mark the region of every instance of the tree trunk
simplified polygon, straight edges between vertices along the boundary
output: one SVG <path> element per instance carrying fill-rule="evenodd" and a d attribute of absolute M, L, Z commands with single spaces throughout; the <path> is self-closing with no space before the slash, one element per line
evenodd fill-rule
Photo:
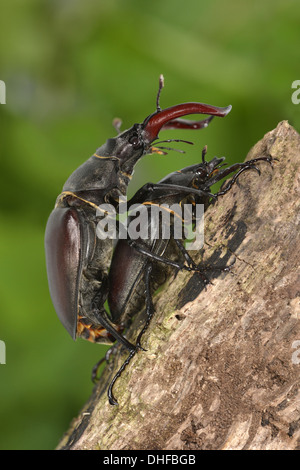
<path fill-rule="evenodd" d="M 59 444 L 58 449 L 138 450 L 253 449 L 300 449 L 300 275 L 299 271 L 300 249 L 300 135 L 284 120 L 253 147 L 247 159 L 269 154 L 276 159 L 273 170 L 267 163 L 260 163 L 261 177 L 253 171 L 243 173 L 232 189 L 206 212 L 204 262 L 214 266 L 228 265 L 235 257 L 236 261 L 230 273 L 216 272 L 211 284 L 205 287 L 198 275 L 181 272 L 170 279 L 165 287 L 154 299 L 156 313 L 141 342 L 147 351 L 137 353 L 113 388 L 120 406 L 109 406 L 106 393 L 109 382 L 126 357 L 124 350 L 118 351 L 113 360 L 113 370 L 107 365 L 90 399 Z"/>

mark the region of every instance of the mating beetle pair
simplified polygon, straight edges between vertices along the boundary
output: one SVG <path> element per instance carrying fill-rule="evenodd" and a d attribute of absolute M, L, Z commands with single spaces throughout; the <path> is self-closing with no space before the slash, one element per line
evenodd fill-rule
<path fill-rule="evenodd" d="M 130 352 L 129 360 L 141 346 L 140 339 L 153 314 L 153 308 L 150 296 L 150 275 L 153 260 L 159 261 L 158 243 L 145 249 L 140 244 L 130 243 L 129 248 L 134 251 L 131 257 L 127 258 L 129 271 L 132 272 L 136 256 L 141 256 L 151 263 L 138 262 L 139 272 L 145 274 L 148 319 L 135 344 L 130 343 L 123 334 L 128 318 L 136 312 L 126 313 L 126 300 L 129 292 L 135 291 L 138 282 L 134 279 L 128 285 L 127 273 L 123 271 L 124 276 L 114 277 L 109 273 L 113 252 L 113 239 L 98 239 L 96 232 L 97 222 L 97 209 L 100 204 L 109 203 L 118 209 L 118 198 L 125 195 L 135 164 L 144 154 L 163 153 L 157 142 L 159 131 L 166 129 L 200 129 L 207 126 L 213 116 L 225 117 L 229 112 L 232 106 L 221 108 L 200 103 L 185 103 L 162 110 L 159 105 L 159 98 L 163 83 L 161 77 L 155 112 L 151 114 L 140 124 L 134 124 L 130 129 L 109 140 L 102 146 L 68 178 L 48 220 L 45 237 L 45 243 L 48 279 L 51 298 L 59 318 L 73 339 L 80 337 L 99 343 L 109 343 L 117 341 L 125 346 Z M 254 165 L 239 164 L 221 171 L 217 168 L 222 160 L 215 159 L 208 163 L 203 160 L 201 170 L 206 172 L 204 179 L 192 187 L 193 183 L 180 178 L 176 172 L 169 177 L 156 184 L 149 184 L 134 197 L 139 203 L 146 203 L 150 193 L 153 201 L 174 197 L 179 203 L 186 197 L 198 198 L 208 200 L 212 196 L 209 191 L 210 186 L 232 172 L 238 170 L 237 174 Z M 189 258 L 187 264 L 171 263 L 165 258 L 160 262 L 172 265 L 180 269 L 199 270 Z M 128 249 L 120 245 L 114 255 L 111 271 L 115 273 L 124 250 Z M 198 121 L 185 120 L 180 117 L 190 114 L 208 114 L 210 118 Z M 108 298 L 111 305 L 111 318 L 107 313 L 103 305 Z M 109 393 L 110 403 L 116 404 L 112 391 L 113 380 Z M 164 252 L 168 244 L 162 243 L 165 247 Z"/>

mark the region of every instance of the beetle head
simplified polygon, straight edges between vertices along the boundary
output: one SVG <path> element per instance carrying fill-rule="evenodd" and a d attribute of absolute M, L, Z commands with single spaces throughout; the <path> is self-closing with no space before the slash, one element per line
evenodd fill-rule
<path fill-rule="evenodd" d="M 202 152 L 202 162 L 184 168 L 178 171 L 173 172 L 162 179 L 160 183 L 170 184 L 180 186 L 189 187 L 198 190 L 207 191 L 207 196 L 210 197 L 210 187 L 221 178 L 218 177 L 219 168 L 223 165 L 224 157 L 219 158 L 215 157 L 209 161 L 205 161 L 205 156 L 207 147 L 205 146 Z M 194 193 L 190 194 L 194 197 Z M 204 195 L 200 195 L 201 199 Z"/>
<path fill-rule="evenodd" d="M 120 169 L 130 174 L 133 172 L 133 168 L 136 163 L 142 156 L 145 152 L 145 149 L 142 132 L 142 124 L 134 124 L 131 128 L 121 133 L 116 137 L 108 139 L 105 145 L 108 155 L 112 155 L 118 159 L 120 163 Z"/>
<path fill-rule="evenodd" d="M 189 102 L 181 104 L 162 110 L 158 110 L 146 118 L 142 124 L 136 124 L 130 129 L 124 132 L 117 137 L 118 141 L 115 150 L 113 154 L 120 158 L 122 170 L 131 173 L 135 164 L 144 154 L 151 153 L 162 153 L 159 148 L 155 148 L 155 142 L 158 138 L 159 132 L 166 129 L 199 129 L 207 126 L 213 116 L 225 117 L 231 111 L 231 105 L 222 108 L 195 102 Z M 181 116 L 189 115 L 191 114 L 207 114 L 211 117 L 198 121 L 190 121 L 181 119 Z"/>
<path fill-rule="evenodd" d="M 214 116 L 225 117 L 230 111 L 232 106 L 222 107 L 218 107 L 196 102 L 190 102 L 177 105 L 161 110 L 159 103 L 160 93 L 163 87 L 163 77 L 160 75 L 159 88 L 156 101 L 156 111 L 148 116 L 141 124 L 134 124 L 130 129 L 120 133 L 117 137 L 110 139 L 106 142 L 106 150 L 108 154 L 116 157 L 120 162 L 120 169 L 124 172 L 131 174 L 136 163 L 144 154 L 151 153 L 165 153 L 151 145 L 158 139 L 159 131 L 167 129 L 200 129 L 207 126 Z M 192 121 L 180 118 L 184 116 L 193 114 L 205 114 L 210 116 L 208 118 L 197 121 Z M 118 120 L 116 127 L 119 131 L 120 123 Z"/>
<path fill-rule="evenodd" d="M 226 157 L 220 157 L 222 158 L 214 157 L 211 161 L 206 161 L 205 158 L 207 151 L 207 146 L 205 146 L 202 151 L 202 163 L 196 164 L 185 168 L 179 171 L 186 180 L 186 184 L 197 189 L 210 190 L 210 187 L 222 179 L 220 169 L 222 167 L 227 164 L 223 163 Z"/>

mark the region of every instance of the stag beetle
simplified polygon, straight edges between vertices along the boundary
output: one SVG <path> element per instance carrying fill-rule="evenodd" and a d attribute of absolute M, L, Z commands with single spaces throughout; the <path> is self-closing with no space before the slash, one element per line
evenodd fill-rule
<path fill-rule="evenodd" d="M 209 282 L 205 271 L 229 271 L 233 264 L 226 266 L 197 266 L 185 248 L 181 240 L 170 237 L 169 239 L 156 236 L 158 230 L 154 230 L 154 237 L 141 240 L 119 240 L 113 254 L 109 275 L 108 303 L 112 320 L 116 324 L 128 322 L 133 315 L 137 313 L 144 303 L 146 303 L 146 321 L 136 340 L 137 349 L 130 352 L 128 357 L 116 374 L 110 384 L 108 391 L 109 402 L 114 405 L 118 404 L 112 392 L 113 386 L 138 349 L 142 349 L 140 342 L 143 335 L 147 329 L 154 312 L 152 297 L 153 292 L 164 282 L 169 273 L 165 266 L 182 269 L 182 263 L 178 262 L 178 257 L 182 256 L 192 270 L 198 272 L 204 282 Z M 194 165 L 172 173 L 159 182 L 163 184 L 174 185 L 174 189 L 166 193 L 158 190 L 154 194 L 146 184 L 137 192 L 131 202 L 138 202 L 149 209 L 149 224 L 157 223 L 157 218 L 153 219 L 150 215 L 151 207 L 162 202 L 170 207 L 161 206 L 161 210 L 168 210 L 176 202 L 183 204 L 192 203 L 194 208 L 199 204 L 203 204 L 205 211 L 215 198 L 226 194 L 232 187 L 241 173 L 248 170 L 253 169 L 260 173 L 256 163 L 263 161 L 273 164 L 271 156 L 261 157 L 242 163 L 237 163 L 223 169 L 225 157 L 219 158 L 215 157 L 209 162 L 205 161 L 207 147 L 202 150 L 202 163 Z M 211 198 L 210 187 L 235 172 L 234 176 L 226 182 L 224 187 Z M 202 189 L 202 196 L 191 193 L 187 195 L 177 187 L 182 187 Z M 97 367 L 94 368 L 93 375 L 97 374 Z M 178 253 L 174 261 L 175 249 Z M 192 216 L 195 222 L 195 211 Z M 179 214 L 174 214 L 173 223 L 175 218 Z"/>
<path fill-rule="evenodd" d="M 166 255 L 166 251 L 173 238 L 172 228 L 176 217 L 180 219 L 180 224 L 184 222 L 181 213 L 173 213 L 172 206 L 179 202 L 181 208 L 183 204 L 192 203 L 194 208 L 196 204 L 202 204 L 207 207 L 211 198 L 210 188 L 208 186 L 201 196 L 181 190 L 182 187 L 199 189 L 203 187 L 207 179 L 208 172 L 213 173 L 224 159 L 214 158 L 210 163 L 206 162 L 190 166 L 174 172 L 163 178 L 159 183 L 171 185 L 168 192 L 159 190 L 152 192 L 148 184 L 139 189 L 129 203 L 134 204 L 139 203 L 149 210 L 148 225 L 146 232 L 147 236 L 136 240 L 118 240 L 113 255 L 108 278 L 108 300 L 112 321 L 117 323 L 129 320 L 138 309 L 132 300 L 136 286 L 143 275 L 144 269 L 148 261 L 159 262 L 161 267 L 169 266 L 179 270 L 183 268 L 184 264 Z M 162 227 L 156 226 L 153 231 L 152 225 L 161 224 L 161 220 L 150 215 L 152 207 L 157 207 L 161 210 L 171 212 L 171 217 L 170 221 L 171 229 L 169 238 L 163 237 L 159 233 Z M 192 266 L 191 259 L 184 259 Z"/>
<path fill-rule="evenodd" d="M 49 289 L 53 304 L 60 321 L 74 340 L 79 337 L 98 343 L 110 343 L 117 340 L 132 352 L 137 348 L 122 335 L 122 324 L 113 324 L 104 307 L 108 291 L 108 274 L 113 248 L 113 240 L 97 238 L 96 233 L 98 205 L 108 202 L 118 208 L 118 197 L 125 195 L 135 164 L 144 154 L 163 153 L 160 148 L 154 146 L 160 131 L 166 129 L 200 129 L 207 126 L 213 116 L 225 117 L 230 111 L 232 106 L 222 108 L 200 103 L 192 102 L 177 105 L 161 110 L 159 103 L 160 93 L 163 86 L 163 78 L 161 75 L 156 102 L 156 111 L 148 116 L 141 124 L 134 124 L 131 128 L 108 140 L 89 159 L 73 172 L 64 185 L 62 192 L 58 197 L 54 209 L 48 219 L 45 236 L 45 249 Z M 211 117 L 198 121 L 189 121 L 180 118 L 191 114 L 206 114 Z M 168 185 L 152 185 L 152 190 L 169 190 Z"/>

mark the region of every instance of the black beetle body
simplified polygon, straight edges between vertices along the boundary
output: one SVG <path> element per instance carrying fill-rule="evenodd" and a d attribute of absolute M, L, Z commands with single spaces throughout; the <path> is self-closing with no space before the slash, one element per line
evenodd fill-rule
<path fill-rule="evenodd" d="M 261 157 L 241 163 L 237 163 L 223 169 L 225 157 L 219 158 L 215 157 L 209 162 L 205 162 L 206 147 L 202 154 L 202 163 L 193 165 L 174 172 L 162 179 L 158 184 L 166 184 L 174 186 L 174 190 L 164 191 L 153 191 L 148 189 L 148 184 L 144 185 L 135 195 L 130 202 L 139 203 L 150 208 L 152 204 L 166 204 L 170 206 L 175 203 L 196 205 L 203 204 L 205 211 L 216 198 L 225 194 L 230 190 L 242 172 L 254 169 L 259 172 L 256 163 L 263 161 L 271 163 L 272 157 Z M 174 256 L 174 241 L 171 236 L 170 240 L 160 238 L 141 240 L 118 240 L 113 254 L 108 281 L 108 303 L 113 321 L 117 323 L 122 322 L 132 317 L 137 310 L 135 306 L 128 311 L 129 307 L 138 285 L 143 276 L 143 272 L 147 263 L 151 261 L 163 269 L 168 265 L 180 269 L 180 265 L 174 260 L 168 263 L 169 257 L 165 256 L 169 243 L 173 244 L 172 251 Z M 235 174 L 222 189 L 212 196 L 210 192 L 212 186 L 233 173 Z M 195 188 L 203 191 L 203 194 L 187 193 L 179 189 L 184 186 L 191 189 Z M 140 292 L 145 293 L 145 289 L 141 287 Z M 197 270 L 194 266 L 191 270 Z M 197 271 L 201 271 L 200 266 Z"/>
<path fill-rule="evenodd" d="M 130 344 L 122 334 L 123 326 L 120 322 L 113 325 L 106 312 L 104 306 L 108 291 L 108 272 L 113 249 L 113 240 L 96 238 L 97 215 L 97 209 L 100 204 L 109 203 L 117 207 L 119 196 L 125 195 L 135 164 L 146 153 L 162 153 L 158 148 L 151 146 L 162 129 L 181 128 L 198 129 L 206 127 L 211 118 L 200 121 L 188 121 L 181 119 L 181 116 L 192 114 L 206 114 L 223 117 L 231 110 L 231 106 L 220 108 L 200 103 L 184 103 L 163 110 L 159 107 L 158 100 L 162 85 L 161 81 L 157 101 L 157 110 L 146 118 L 141 124 L 135 124 L 128 130 L 109 140 L 102 146 L 68 178 L 48 220 L 45 236 L 45 246 L 48 278 L 50 294 L 58 317 L 73 339 L 80 336 L 93 342 L 110 343 L 117 340 L 124 344 L 129 350 L 135 350 L 136 346 Z"/>
<path fill-rule="evenodd" d="M 152 294 L 166 279 L 170 271 L 168 267 L 172 266 L 178 269 L 182 268 L 178 260 L 182 255 L 192 271 L 198 271 L 204 282 L 209 282 L 205 272 L 211 270 L 228 271 L 232 265 L 224 267 L 213 267 L 197 266 L 190 257 L 181 240 L 154 238 L 145 240 L 138 240 L 134 242 L 130 240 L 119 240 L 114 251 L 109 274 L 109 281 L 108 302 L 113 321 L 117 323 L 129 320 L 146 302 L 146 310 L 147 318 L 144 326 L 137 337 L 136 344 L 141 348 L 140 341 L 147 328 L 154 313 L 154 309 L 152 301 Z M 258 158 L 242 163 L 237 163 L 222 169 L 224 158 L 215 157 L 209 162 L 205 161 L 206 147 L 202 154 L 202 163 L 194 165 L 173 173 L 164 178 L 160 183 L 174 185 L 174 191 L 169 190 L 169 194 L 149 191 L 147 184 L 137 192 L 133 200 L 149 207 L 155 203 L 166 203 L 170 205 L 178 202 L 183 203 L 204 204 L 204 212 L 215 198 L 211 197 L 210 188 L 215 184 L 235 172 L 235 174 L 220 191 L 213 196 L 217 197 L 226 194 L 232 187 L 241 173 L 254 168 L 259 173 L 256 163 L 263 161 L 273 164 L 271 156 Z M 108 390 L 109 403 L 116 405 L 117 403 L 113 395 L 112 390 L 114 384 L 134 355 L 135 351 L 132 351 L 113 379 Z M 177 189 L 182 186 L 200 189 L 204 192 L 200 195 L 187 194 Z M 93 373 L 97 373 L 96 367 Z"/>
<path fill-rule="evenodd" d="M 168 248 L 170 244 L 174 245 L 172 237 L 168 239 L 159 237 L 133 241 L 121 239 L 117 243 L 113 255 L 108 278 L 108 303 L 113 323 L 123 323 L 128 320 L 138 311 L 137 298 L 145 298 L 145 287 L 139 285 L 144 276 L 144 270 L 148 262 L 152 260 L 159 267 L 152 275 L 154 284 L 153 289 L 157 288 L 166 278 L 164 271 L 169 271 L 168 267 L 183 269 L 183 264 L 178 261 L 178 255 L 173 260 Z M 160 180 L 159 184 L 173 185 L 168 192 L 160 190 L 153 191 L 148 189 L 148 184 L 144 185 L 135 195 L 130 202 L 143 204 L 150 209 L 152 205 L 166 204 L 170 206 L 177 203 L 202 204 L 207 207 L 211 198 L 209 185 L 201 195 L 197 195 L 192 192 L 188 193 L 180 188 L 185 187 L 191 191 L 195 188 L 199 189 L 203 187 L 211 174 L 224 160 L 215 157 L 212 161 L 193 165 L 172 173 Z M 149 216 L 149 225 L 153 222 Z M 157 259 L 153 257 L 161 257 L 161 262 Z M 144 300 L 138 302 L 140 307 Z M 190 267 L 191 271 L 197 269 Z M 138 290 L 141 295 L 136 295 Z M 159 231 L 159 227 L 153 231 Z"/>

